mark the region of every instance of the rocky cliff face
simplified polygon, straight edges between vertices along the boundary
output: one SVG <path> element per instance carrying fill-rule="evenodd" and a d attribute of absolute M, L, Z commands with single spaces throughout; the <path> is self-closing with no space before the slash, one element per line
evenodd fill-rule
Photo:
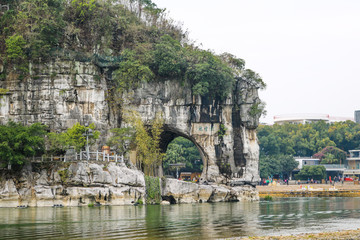
<path fill-rule="evenodd" d="M 204 165 L 204 170 L 202 176 L 203 180 L 218 182 L 224 182 L 224 177 L 233 178 L 246 183 L 253 183 L 259 181 L 258 168 L 258 159 L 259 149 L 255 130 L 258 124 L 258 116 L 251 116 L 251 109 L 260 102 L 257 92 L 258 87 L 254 84 L 248 83 L 242 80 L 238 80 L 236 88 L 231 96 L 223 101 L 212 100 L 211 102 L 204 98 L 193 96 L 189 87 L 183 86 L 179 82 L 171 81 L 167 81 L 159 83 L 143 83 L 142 86 L 135 90 L 126 92 L 123 97 L 124 101 L 124 109 L 135 110 L 140 113 L 143 121 L 148 122 L 154 119 L 157 113 L 161 113 L 165 121 L 164 126 L 164 130 L 161 141 L 163 150 L 166 150 L 168 144 L 176 137 L 182 136 L 191 140 L 199 149 Z"/>
<path fill-rule="evenodd" d="M 3 174 L 0 179 L 0 207 L 14 207 L 22 205 L 35 206 L 51 206 L 61 204 L 64 206 L 86 206 L 90 203 L 99 203 L 103 205 L 128 205 L 140 200 L 145 201 L 144 197 L 146 192 L 144 174 L 138 170 L 130 169 L 125 166 L 112 163 L 94 163 L 80 162 L 78 163 L 63 163 L 50 166 L 42 166 L 38 164 L 29 164 L 24 167 L 17 176 L 10 177 Z M 165 200 L 172 203 L 192 203 L 230 201 L 258 200 L 258 194 L 255 189 L 249 186 L 232 188 L 215 184 L 211 185 L 202 185 L 170 179 L 166 179 L 161 183 L 162 187 L 162 195 Z"/>
<path fill-rule="evenodd" d="M 5 81 L 0 82 L 0 87 L 10 91 L 1 97 L 0 123 L 13 120 L 29 124 L 36 122 L 41 122 L 47 125 L 54 131 L 61 131 L 73 126 L 76 122 L 85 123 L 95 123 L 97 128 L 101 133 L 101 138 L 96 148 L 104 144 L 111 128 L 123 126 L 120 109 L 130 109 L 138 111 L 145 122 L 154 119 L 156 113 L 161 113 L 165 119 L 164 131 L 161 141 L 162 150 L 166 150 L 168 144 L 177 136 L 182 136 L 193 141 L 200 151 L 204 165 L 202 181 L 223 182 L 232 177 L 243 183 L 253 183 L 259 181 L 258 166 L 258 145 L 255 130 L 258 123 L 259 114 L 252 112 L 260 102 L 257 92 L 258 85 L 238 78 L 234 92 L 223 101 L 217 100 L 210 101 L 206 98 L 192 95 L 191 88 L 176 81 L 171 81 L 144 83 L 137 89 L 125 91 L 121 97 L 123 101 L 121 108 L 115 107 L 108 93 L 113 86 L 111 68 L 90 62 L 71 61 L 58 59 L 51 62 L 38 65 L 30 65 L 30 77 L 25 79 L 15 74 L 8 75 Z"/>
<path fill-rule="evenodd" d="M 55 204 L 61 204 L 65 206 L 79 206 L 97 202 L 102 204 L 119 205 L 124 205 L 133 203 L 140 199 L 143 200 L 145 195 L 145 182 L 143 173 L 137 170 L 133 170 L 123 166 L 118 166 L 114 163 L 100 164 L 80 162 L 79 163 L 63 164 L 52 166 L 51 169 L 29 164 L 23 168 L 19 175 L 11 178 L 4 176 L 0 182 L 0 207 L 15 207 L 20 205 L 37 206 L 52 206 Z"/>
<path fill-rule="evenodd" d="M 6 81 L 0 82 L 0 87 L 10 91 L 1 97 L 0 120 L 2 124 L 12 120 L 26 124 L 31 124 L 37 122 L 41 122 L 45 124 L 55 131 L 63 131 L 71 127 L 78 121 L 82 124 L 89 123 L 95 123 L 98 130 L 102 132 L 101 136 L 103 143 L 108 130 L 118 126 L 117 119 L 109 105 L 107 97 L 109 86 L 106 80 L 106 70 L 90 62 L 84 62 L 64 60 L 59 60 L 39 65 L 30 65 L 29 69 L 30 77 L 23 79 L 18 75 L 14 74 L 8 75 Z"/>

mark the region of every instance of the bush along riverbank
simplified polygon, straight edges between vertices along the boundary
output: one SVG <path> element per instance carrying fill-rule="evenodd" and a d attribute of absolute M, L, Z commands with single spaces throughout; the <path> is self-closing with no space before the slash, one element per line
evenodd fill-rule
<path fill-rule="evenodd" d="M 137 203 L 156 204 L 162 203 L 166 204 L 238 201 L 254 201 L 259 200 L 258 193 L 254 187 L 248 186 L 231 187 L 217 184 L 209 185 L 204 185 L 172 179 L 145 177 L 141 171 L 129 168 L 123 165 L 112 162 L 106 164 L 102 163 L 77 162 L 69 163 L 59 162 L 58 164 L 34 163 L 25 165 L 21 170 L 15 171 L 2 171 L 0 178 L 0 207 L 13 207 L 24 205 L 32 207 L 39 206 L 52 206 L 56 205 L 71 206 L 87 206 L 90 204 L 113 205 L 129 205 Z"/>

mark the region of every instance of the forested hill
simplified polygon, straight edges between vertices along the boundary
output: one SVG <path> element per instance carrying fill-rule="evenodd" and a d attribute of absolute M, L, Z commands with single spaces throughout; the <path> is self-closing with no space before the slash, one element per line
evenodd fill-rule
<path fill-rule="evenodd" d="M 155 3 L 150 0 L 8 0 L 2 0 L 2 4 L 9 4 L 10 10 L 3 9 L 0 16 L 0 49 L 2 70 L 0 80 L 5 80 L 14 76 L 21 80 L 31 77 L 29 70 L 29 63 L 45 62 L 57 57 L 83 61 L 92 61 L 116 69 L 115 78 L 118 88 L 125 89 L 137 87 L 140 81 L 162 81 L 166 79 L 176 79 L 190 84 L 193 94 L 223 99 L 232 91 L 236 78 L 241 78 L 253 83 L 260 88 L 266 86 L 258 74 L 244 67 L 245 61 L 229 54 L 216 55 L 210 51 L 200 49 L 188 41 L 186 32 L 182 30 L 181 26 L 166 16 L 165 10 L 157 7 Z"/>
<path fill-rule="evenodd" d="M 271 126 L 260 125 L 257 130 L 260 148 L 260 174 L 263 179 L 274 175 L 288 177 L 290 172 L 299 165 L 295 160 L 293 156 L 312 157 L 319 158 L 322 164 L 335 164 L 344 163 L 349 150 L 360 148 L 360 125 L 351 121 L 331 123 L 320 122 L 301 124 L 285 124 L 281 125 L 275 124 Z M 309 176 L 304 177 L 306 180 Z"/>
<path fill-rule="evenodd" d="M 331 123 L 329 124 L 321 121 L 319 122 L 304 124 L 290 124 L 266 126 L 262 125 L 258 127 L 258 135 L 260 147 L 260 154 L 264 156 L 267 155 L 275 155 L 280 154 L 298 156 L 312 156 L 327 146 L 333 146 L 345 151 L 360 148 L 360 125 L 351 121 Z"/>

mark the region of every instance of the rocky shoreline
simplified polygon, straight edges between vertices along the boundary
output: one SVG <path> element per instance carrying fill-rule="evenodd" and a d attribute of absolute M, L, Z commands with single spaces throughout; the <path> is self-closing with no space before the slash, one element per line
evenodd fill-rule
<path fill-rule="evenodd" d="M 100 163 L 77 162 L 75 163 L 62 163 L 52 166 L 41 166 L 34 164 L 28 164 L 22 168 L 20 172 L 12 175 L 8 173 L 2 172 L 0 179 L 0 207 L 9 207 L 26 206 L 35 207 L 61 205 L 64 206 L 85 206 L 89 204 L 116 205 L 130 205 L 136 202 L 145 202 L 146 193 L 144 173 L 136 169 L 129 168 L 122 164 L 112 162 Z M 181 181 L 174 179 L 166 179 L 164 178 L 160 181 L 163 204 L 239 201 L 254 201 L 259 200 L 258 192 L 253 186 L 244 186 L 232 187 L 224 185 L 214 184 L 199 184 Z"/>

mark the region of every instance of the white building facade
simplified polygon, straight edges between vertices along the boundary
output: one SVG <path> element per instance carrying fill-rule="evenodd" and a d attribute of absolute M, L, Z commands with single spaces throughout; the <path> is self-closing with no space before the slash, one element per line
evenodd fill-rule
<path fill-rule="evenodd" d="M 321 121 L 324 121 L 328 123 L 342 121 L 348 121 L 346 120 L 354 121 L 354 117 L 339 117 L 331 116 L 328 114 L 309 114 L 305 113 L 303 114 L 294 114 L 278 115 L 274 116 L 274 123 L 277 124 L 291 123 L 294 124 L 303 124 Z"/>

